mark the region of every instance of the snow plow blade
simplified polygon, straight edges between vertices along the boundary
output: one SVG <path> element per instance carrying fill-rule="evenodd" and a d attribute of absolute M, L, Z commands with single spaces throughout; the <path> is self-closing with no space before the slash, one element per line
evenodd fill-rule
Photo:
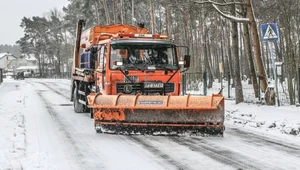
<path fill-rule="evenodd" d="M 88 96 L 89 108 L 93 109 L 94 124 L 97 132 L 103 129 L 113 131 L 142 132 L 181 132 L 192 131 L 210 134 L 223 134 L 224 128 L 224 97 L 220 94 L 214 94 L 211 96 L 193 96 L 189 95 L 185 96 L 159 96 L 131 95 L 122 94 L 116 95 L 104 95 L 92 93 Z"/>

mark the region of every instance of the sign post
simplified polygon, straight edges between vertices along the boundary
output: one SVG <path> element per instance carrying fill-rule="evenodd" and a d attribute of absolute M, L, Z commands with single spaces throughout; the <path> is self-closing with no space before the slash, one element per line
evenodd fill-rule
<path fill-rule="evenodd" d="M 207 75 L 206 70 L 203 74 L 203 91 L 205 97 L 207 94 Z"/>
<path fill-rule="evenodd" d="M 0 85 L 3 81 L 3 71 L 0 67 Z"/>
<path fill-rule="evenodd" d="M 278 33 L 277 24 L 273 23 L 274 24 L 263 24 L 261 25 L 262 35 L 262 40 L 267 42 L 267 46 L 269 46 L 269 45 L 268 42 L 271 41 L 277 41 L 278 39 Z M 277 82 L 276 68 L 274 58 L 272 56 L 272 51 L 270 47 L 269 47 L 271 60 L 272 60 L 273 74 L 275 82 L 276 95 L 277 101 L 278 106 L 280 106 L 279 96 Z"/>
<path fill-rule="evenodd" d="M 298 69 L 298 77 L 299 75 L 298 80 L 298 101 L 300 105 L 300 66 Z"/>

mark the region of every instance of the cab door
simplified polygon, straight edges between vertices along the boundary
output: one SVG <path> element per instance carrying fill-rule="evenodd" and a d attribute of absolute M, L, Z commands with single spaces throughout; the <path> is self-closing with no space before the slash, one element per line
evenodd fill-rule
<path fill-rule="evenodd" d="M 98 67 L 96 71 L 97 77 L 96 82 L 97 80 L 97 92 L 102 92 L 100 93 L 105 94 L 105 90 L 106 74 L 106 68 L 105 70 L 106 62 L 107 46 L 108 45 L 104 44 L 100 46 L 100 49 L 98 53 Z"/>

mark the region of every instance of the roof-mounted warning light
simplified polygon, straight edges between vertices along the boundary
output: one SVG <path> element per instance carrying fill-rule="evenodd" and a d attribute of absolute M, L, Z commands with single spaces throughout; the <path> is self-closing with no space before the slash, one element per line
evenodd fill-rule
<path fill-rule="evenodd" d="M 134 34 L 134 37 L 137 38 L 153 38 L 153 35 L 151 34 Z"/>
<path fill-rule="evenodd" d="M 167 35 L 153 34 L 135 34 L 129 33 L 131 34 L 118 33 L 120 34 L 116 34 L 112 37 L 117 38 L 146 38 L 161 39 L 167 39 L 168 37 Z"/>
<path fill-rule="evenodd" d="M 166 35 L 160 35 L 160 38 L 163 39 L 168 39 L 168 36 Z"/>

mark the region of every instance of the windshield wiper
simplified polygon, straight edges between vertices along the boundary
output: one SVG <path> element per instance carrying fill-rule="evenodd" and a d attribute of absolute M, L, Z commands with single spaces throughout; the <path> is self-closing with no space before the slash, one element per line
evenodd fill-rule
<path fill-rule="evenodd" d="M 119 69 L 126 70 L 129 68 L 136 68 L 136 66 L 132 64 L 123 64 L 123 65 L 119 67 Z"/>
<path fill-rule="evenodd" d="M 165 70 L 165 73 L 166 75 L 168 71 L 174 72 L 172 71 L 177 70 L 173 68 L 169 68 L 171 67 L 167 65 L 163 65 L 159 64 L 160 65 L 156 65 L 156 67 L 161 68 Z"/>

